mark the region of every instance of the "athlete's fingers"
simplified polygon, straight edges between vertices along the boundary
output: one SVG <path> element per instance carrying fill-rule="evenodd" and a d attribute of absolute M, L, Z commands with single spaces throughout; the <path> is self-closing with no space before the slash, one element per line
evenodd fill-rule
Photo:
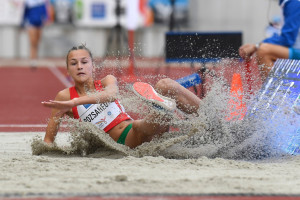
<path fill-rule="evenodd" d="M 40 103 L 46 107 L 49 107 L 49 102 L 47 102 L 44 101 Z"/>
<path fill-rule="evenodd" d="M 49 103 L 56 102 L 54 100 L 51 100 L 47 101 L 43 101 L 40 103 Z"/>
<path fill-rule="evenodd" d="M 55 102 L 51 101 L 53 102 L 48 101 L 48 102 L 43 101 L 45 102 L 41 102 L 43 106 L 44 104 L 45 107 L 54 108 L 55 108 L 57 104 Z"/>

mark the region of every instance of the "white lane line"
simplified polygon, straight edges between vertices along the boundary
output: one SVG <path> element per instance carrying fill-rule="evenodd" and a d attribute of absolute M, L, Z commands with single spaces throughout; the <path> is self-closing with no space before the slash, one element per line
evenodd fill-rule
<path fill-rule="evenodd" d="M 47 124 L 0 124 L 0 128 L 43 128 L 47 127 Z M 66 125 L 60 125 L 60 127 L 66 127 Z"/>
<path fill-rule="evenodd" d="M 48 125 L 44 124 L 0 124 L 0 128 L 7 127 L 19 127 L 23 128 L 30 127 L 28 128 L 35 127 L 45 127 Z"/>
<path fill-rule="evenodd" d="M 66 87 L 71 87 L 74 85 L 69 81 L 68 81 L 64 75 L 58 68 L 54 66 L 51 66 L 47 68 L 62 82 Z"/>

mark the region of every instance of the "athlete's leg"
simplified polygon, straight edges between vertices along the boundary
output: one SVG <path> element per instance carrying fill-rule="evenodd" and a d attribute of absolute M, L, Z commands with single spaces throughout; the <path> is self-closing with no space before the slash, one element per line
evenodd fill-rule
<path fill-rule="evenodd" d="M 195 113 L 199 108 L 200 101 L 201 101 L 199 97 L 197 97 L 194 93 L 189 90 L 185 88 L 175 81 L 169 78 L 159 80 L 155 86 L 155 90 L 161 94 L 165 96 L 169 97 L 175 100 L 178 108 L 188 114 Z"/>
<path fill-rule="evenodd" d="M 152 140 L 154 136 L 159 136 L 164 133 L 168 131 L 169 127 L 168 123 L 170 120 L 170 116 L 166 113 L 164 116 L 163 112 L 155 112 L 150 114 L 145 118 L 141 120 L 134 120 L 132 128 L 129 132 L 126 139 L 125 144 L 131 148 L 133 148 L 145 142 L 148 142 Z M 167 78 L 168 79 L 163 79 L 158 82 L 155 86 L 156 91 L 163 95 L 171 98 L 175 100 L 178 108 L 187 113 L 194 113 L 199 109 L 200 99 L 196 95 L 187 89 L 182 86 L 174 80 Z"/>
<path fill-rule="evenodd" d="M 149 115 L 145 118 L 141 120 L 134 120 L 132 124 L 132 128 L 129 132 L 127 136 L 125 141 L 125 145 L 129 146 L 130 148 L 134 148 L 140 145 L 145 142 L 150 142 L 153 138 L 155 136 L 159 136 L 164 133 L 168 131 L 169 127 L 168 122 L 169 118 L 167 117 L 163 118 L 158 115 L 152 114 L 150 115 Z"/>
<path fill-rule="evenodd" d="M 257 51 L 258 64 L 260 69 L 261 76 L 263 81 L 266 79 L 275 61 L 279 58 L 288 59 L 289 57 L 289 50 L 288 48 L 283 46 L 266 43 L 262 43 Z"/>

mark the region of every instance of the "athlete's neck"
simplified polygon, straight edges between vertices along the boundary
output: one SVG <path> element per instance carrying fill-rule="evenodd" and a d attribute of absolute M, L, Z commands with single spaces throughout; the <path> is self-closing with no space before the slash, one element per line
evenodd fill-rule
<path fill-rule="evenodd" d="M 91 80 L 83 83 L 75 83 L 75 87 L 77 92 L 79 96 L 83 96 L 86 95 L 86 94 L 88 91 L 93 92 L 95 90 L 94 81 L 95 80 Z"/>

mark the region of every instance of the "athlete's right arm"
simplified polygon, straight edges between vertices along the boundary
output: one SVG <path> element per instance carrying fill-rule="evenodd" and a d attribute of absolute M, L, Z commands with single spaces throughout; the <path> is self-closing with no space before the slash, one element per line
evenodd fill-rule
<path fill-rule="evenodd" d="M 52 108 L 51 112 L 51 116 L 49 119 L 48 124 L 46 129 L 46 133 L 43 141 L 50 144 L 54 142 L 56 136 L 59 129 L 60 122 L 60 118 L 65 114 L 58 109 Z M 55 99 L 57 101 L 63 101 L 70 100 L 70 94 L 67 88 L 64 90 L 60 91 L 57 95 Z"/>

